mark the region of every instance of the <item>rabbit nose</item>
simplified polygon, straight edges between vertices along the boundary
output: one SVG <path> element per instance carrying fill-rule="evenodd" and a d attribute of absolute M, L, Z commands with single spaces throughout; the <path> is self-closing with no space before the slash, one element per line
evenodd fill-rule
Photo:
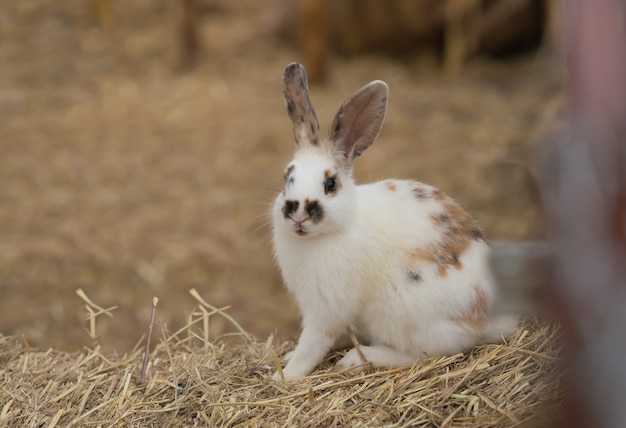
<path fill-rule="evenodd" d="M 297 212 L 297 211 L 299 207 L 299 201 L 295 200 L 286 200 L 283 207 L 282 211 L 285 218 L 290 218 L 291 214 Z"/>

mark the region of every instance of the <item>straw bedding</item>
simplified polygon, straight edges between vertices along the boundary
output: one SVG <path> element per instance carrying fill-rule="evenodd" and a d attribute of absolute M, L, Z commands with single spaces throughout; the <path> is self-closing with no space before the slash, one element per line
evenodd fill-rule
<path fill-rule="evenodd" d="M 191 314 L 188 325 L 173 334 L 162 328 L 160 341 L 148 355 L 145 379 L 141 381 L 143 345 L 124 355 L 104 355 L 97 345 L 72 353 L 53 350 L 41 351 L 30 349 L 27 343 L 11 337 L 0 337 L 0 425 L 9 427 L 36 426 L 249 426 L 464 426 L 474 427 L 545 426 L 558 414 L 561 391 L 558 357 L 559 329 L 555 324 L 525 321 L 507 344 L 483 346 L 467 353 L 419 363 L 405 369 L 372 371 L 364 367 L 360 373 L 332 372 L 332 366 L 341 353 L 331 354 L 311 377 L 282 385 L 269 379 L 279 357 L 294 346 L 294 340 L 278 341 L 271 335 L 266 341 L 257 340 L 244 332 L 213 339 L 206 336 L 212 318 L 227 315 L 222 311 L 201 306 Z"/>

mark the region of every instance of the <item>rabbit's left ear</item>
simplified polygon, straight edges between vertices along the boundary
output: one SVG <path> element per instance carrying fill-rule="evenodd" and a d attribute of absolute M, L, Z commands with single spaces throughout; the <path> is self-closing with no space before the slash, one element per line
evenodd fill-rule
<path fill-rule="evenodd" d="M 386 111 L 388 92 L 388 87 L 385 82 L 377 80 L 367 84 L 345 101 L 337 113 L 330 130 L 329 139 L 335 152 L 350 164 L 358 157 L 375 141 L 382 127 Z"/>

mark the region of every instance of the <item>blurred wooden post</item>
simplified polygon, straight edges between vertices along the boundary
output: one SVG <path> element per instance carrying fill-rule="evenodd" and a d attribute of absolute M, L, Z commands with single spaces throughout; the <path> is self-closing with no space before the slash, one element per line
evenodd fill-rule
<path fill-rule="evenodd" d="M 540 54 L 544 56 L 552 74 L 560 81 L 565 77 L 565 56 L 564 41 L 565 37 L 564 30 L 565 23 L 564 18 L 566 10 L 566 0 L 543 0 L 542 6 L 543 6 L 544 21 L 543 22 L 544 28 L 542 44 Z"/>
<path fill-rule="evenodd" d="M 197 4 L 197 0 L 182 0 L 182 15 L 179 32 L 181 50 L 180 65 L 181 69 L 188 70 L 194 68 L 197 64 L 199 60 L 201 47 L 200 42 Z"/>
<path fill-rule="evenodd" d="M 481 9 L 481 0 L 445 0 L 444 25 L 444 53 L 443 68 L 446 73 L 453 76 L 459 74 L 462 68 L 464 62 L 470 52 L 474 51 L 478 41 L 475 32 L 469 30 L 471 22 L 475 20 Z"/>
<path fill-rule="evenodd" d="M 507 38 L 506 30 L 502 28 L 502 23 L 514 21 L 519 14 L 532 7 L 531 0 L 502 0 L 490 3 L 479 0 L 445 0 L 444 39 L 444 53 L 443 68 L 446 73 L 453 76 L 460 73 L 466 60 L 479 51 L 490 41 L 493 46 L 493 40 L 489 40 L 489 37 L 502 37 Z M 560 4 L 561 0 L 543 0 L 551 5 L 547 7 L 554 13 L 555 5 Z"/>
<path fill-rule="evenodd" d="M 114 10 L 112 0 L 92 0 L 92 7 L 95 13 L 98 22 L 98 26 L 103 29 L 109 29 L 112 27 L 114 19 Z"/>
<path fill-rule="evenodd" d="M 310 82 L 314 83 L 323 81 L 326 76 L 326 72 L 329 48 L 328 43 L 328 0 L 299 0 L 299 39 L 300 49 L 304 57 L 304 64 L 307 69 L 308 77 Z"/>
<path fill-rule="evenodd" d="M 564 322 L 568 341 L 565 354 L 569 378 L 567 415 L 562 427 L 626 427 L 626 339 L 626 58 L 626 9 L 624 0 L 576 0 L 567 4 L 571 7 L 568 16 L 568 90 L 571 129 L 557 147 L 545 174 L 549 177 L 546 198 L 555 236 L 555 292 L 558 304 L 558 314 Z"/>

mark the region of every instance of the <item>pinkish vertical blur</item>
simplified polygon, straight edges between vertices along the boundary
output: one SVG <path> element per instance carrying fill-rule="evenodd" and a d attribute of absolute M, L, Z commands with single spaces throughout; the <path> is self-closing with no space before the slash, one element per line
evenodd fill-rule
<path fill-rule="evenodd" d="M 547 177 L 545 198 L 554 234 L 556 253 L 556 280 L 555 291 L 558 297 L 559 315 L 565 322 L 569 340 L 565 354 L 569 369 L 568 416 L 562 426 L 599 427 L 626 427 L 626 139 L 626 0 L 576 0 L 567 3 L 565 16 L 566 24 L 567 91 L 569 98 L 569 131 L 558 143 L 545 172 Z"/>

